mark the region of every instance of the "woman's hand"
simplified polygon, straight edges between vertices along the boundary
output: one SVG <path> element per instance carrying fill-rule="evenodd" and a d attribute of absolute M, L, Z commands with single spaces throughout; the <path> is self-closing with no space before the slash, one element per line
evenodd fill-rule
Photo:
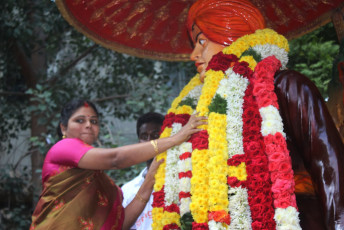
<path fill-rule="evenodd" d="M 135 197 L 129 204 L 125 209 L 125 217 L 122 229 L 125 230 L 130 229 L 130 228 L 137 220 L 137 219 L 140 215 L 144 209 L 146 205 L 149 200 L 153 190 L 153 188 L 155 181 L 155 174 L 157 170 L 160 165 L 164 160 L 164 158 L 157 162 L 155 158 L 154 157 L 152 164 L 151 164 L 147 173 L 144 181 L 137 193 Z"/>
<path fill-rule="evenodd" d="M 202 116 L 198 117 L 197 118 L 197 114 L 191 116 L 187 124 L 184 125 L 179 132 L 174 135 L 170 137 L 158 139 L 153 141 L 153 143 L 148 142 L 144 143 L 140 143 L 114 148 L 93 148 L 88 151 L 81 159 L 78 164 L 78 167 L 85 169 L 99 170 L 110 169 L 119 169 L 124 168 L 146 161 L 155 157 L 159 153 L 165 152 L 168 149 L 176 145 L 179 145 L 189 139 L 191 135 L 202 130 L 197 128 L 198 126 L 207 124 L 207 118 Z"/>
<path fill-rule="evenodd" d="M 137 193 L 139 196 L 148 202 L 150 198 L 153 188 L 155 181 L 155 175 L 161 163 L 163 163 L 164 159 L 162 159 L 158 161 L 154 158 L 151 164 L 145 177 L 145 179 Z"/>
<path fill-rule="evenodd" d="M 207 124 L 208 123 L 204 120 L 207 120 L 207 117 L 203 116 L 196 116 L 199 114 L 197 113 L 193 115 L 192 115 L 189 120 L 187 124 L 183 126 L 181 130 L 177 133 L 170 138 L 172 138 L 175 145 L 179 145 L 189 139 L 191 135 L 202 130 L 197 128 L 198 126 Z"/>
<path fill-rule="evenodd" d="M 151 186 L 153 188 L 155 181 L 155 175 L 161 163 L 163 163 L 164 159 L 162 159 L 158 161 L 154 158 L 151 164 L 145 177 L 145 182 L 149 187 Z"/>

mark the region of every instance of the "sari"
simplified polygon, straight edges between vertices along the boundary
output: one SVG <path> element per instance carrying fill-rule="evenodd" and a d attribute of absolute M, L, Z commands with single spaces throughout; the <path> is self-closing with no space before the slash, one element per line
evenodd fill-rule
<path fill-rule="evenodd" d="M 44 185 L 44 188 L 32 217 L 32 224 L 29 230 L 48 229 L 111 229 L 118 230 L 122 228 L 124 217 L 124 213 L 122 205 L 122 193 L 119 187 L 102 171 L 88 170 L 76 168 L 70 168 L 63 172 L 50 177 Z"/>

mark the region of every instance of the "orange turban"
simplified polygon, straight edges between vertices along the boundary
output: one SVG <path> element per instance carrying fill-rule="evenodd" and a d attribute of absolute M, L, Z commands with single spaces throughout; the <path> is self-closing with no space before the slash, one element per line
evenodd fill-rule
<path fill-rule="evenodd" d="M 247 0 L 197 0 L 191 7 L 188 14 L 187 24 L 188 30 L 191 36 L 193 24 L 196 24 L 204 34 L 207 37 L 212 41 L 224 45 L 229 45 L 238 38 L 253 33 L 258 29 L 265 29 L 265 22 L 263 17 L 259 10 L 250 2 Z"/>

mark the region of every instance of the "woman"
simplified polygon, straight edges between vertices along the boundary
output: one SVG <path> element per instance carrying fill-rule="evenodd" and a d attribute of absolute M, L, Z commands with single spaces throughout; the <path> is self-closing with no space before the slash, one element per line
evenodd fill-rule
<path fill-rule="evenodd" d="M 171 196 L 165 191 L 170 182 L 166 178 L 163 183 L 158 180 L 165 175 L 159 172 L 156 176 L 155 195 L 156 201 L 153 205 L 153 226 L 157 229 L 185 226 L 192 221 L 191 229 L 301 229 L 344 229 L 344 146 L 324 102 L 315 86 L 304 76 L 294 71 L 285 70 L 287 62 L 288 42 L 284 37 L 271 30 L 265 29 L 265 22 L 259 10 L 247 0 L 198 0 L 190 9 L 187 22 L 189 33 L 194 45 L 191 60 L 195 62 L 199 75 L 192 79 L 173 103 L 165 122 L 173 125 L 178 117 L 174 116 L 182 110 L 190 114 L 196 111 L 208 116 L 208 125 L 205 130 L 196 134 L 191 141 L 196 140 L 191 149 L 192 175 L 187 190 L 179 191 L 184 197 L 175 200 L 165 199 L 161 203 L 157 198 Z M 172 204 L 179 205 L 179 211 L 166 209 Z M 201 140 L 206 143 L 200 147 L 195 146 Z M 157 219 L 161 217 L 169 220 L 162 222 Z M 294 192 L 293 173 L 296 184 Z M 172 157 L 167 154 L 166 161 Z M 170 174 L 166 166 L 166 175 Z"/>
<path fill-rule="evenodd" d="M 152 141 L 147 143 L 142 143 L 115 148 L 95 148 L 91 146 L 98 139 L 99 129 L 98 113 L 95 106 L 89 101 L 77 99 L 69 102 L 62 109 L 58 132 L 63 139 L 55 144 L 48 152 L 45 159 L 42 172 L 43 190 L 36 208 L 33 214 L 31 229 L 123 229 L 127 229 L 131 226 L 143 209 L 151 193 L 156 169 L 161 162 L 154 161 L 146 177 L 145 181 L 139 190 L 134 200 L 123 211 L 122 202 L 122 192 L 102 170 L 111 169 L 119 169 L 143 162 L 154 157 L 160 152 L 172 147 L 188 139 L 192 133 L 201 131 L 195 127 L 204 123 L 204 117 L 191 116 L 189 122 L 177 133 L 171 137 Z"/>

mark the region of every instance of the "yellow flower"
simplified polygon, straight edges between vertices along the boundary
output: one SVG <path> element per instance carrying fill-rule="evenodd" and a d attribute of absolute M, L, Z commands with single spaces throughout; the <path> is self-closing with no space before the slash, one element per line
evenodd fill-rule
<path fill-rule="evenodd" d="M 163 226 L 161 219 L 162 221 L 163 215 L 163 208 L 153 208 L 152 211 L 152 217 L 154 221 L 153 220 L 152 229 L 155 230 L 160 230 L 162 229 L 164 225 Z"/>
<path fill-rule="evenodd" d="M 166 127 L 162 133 L 161 134 L 160 138 L 170 137 L 169 136 L 171 135 L 172 129 L 173 128 Z"/>
<path fill-rule="evenodd" d="M 240 165 L 236 166 L 229 166 L 228 169 L 228 176 L 232 177 L 236 177 L 238 180 L 243 181 L 247 179 L 247 176 L 246 165 L 243 161 Z"/>
<path fill-rule="evenodd" d="M 208 187 L 208 177 L 209 173 L 206 167 L 204 167 L 208 161 L 208 155 L 206 149 L 201 150 L 195 149 L 192 153 L 192 157 L 191 157 L 193 168 L 193 172 L 192 170 L 193 175 L 191 179 L 191 188 L 190 190 L 192 197 L 190 205 L 190 210 L 196 222 L 200 223 L 200 221 L 208 217 L 202 214 L 207 213 L 208 209 L 206 205 L 206 197 L 207 196 L 203 195 L 208 193 L 207 189 Z M 201 203 L 205 203 L 201 208 Z"/>
<path fill-rule="evenodd" d="M 163 214 L 162 220 L 162 224 L 165 225 L 171 224 L 174 223 L 178 225 L 179 227 L 180 225 L 180 215 L 178 213 L 174 212 L 167 212 L 166 210 Z"/>
<path fill-rule="evenodd" d="M 244 61 L 248 63 L 249 64 L 249 68 L 252 70 L 254 70 L 255 66 L 256 68 L 257 62 L 255 60 L 252 56 L 245 56 L 241 57 L 239 61 Z"/>
<path fill-rule="evenodd" d="M 154 190 L 156 191 L 160 191 L 165 183 L 165 167 L 166 165 L 165 160 L 160 166 L 157 171 L 156 175 L 155 176 L 155 181 Z M 164 157 L 163 159 L 165 159 Z"/>
<path fill-rule="evenodd" d="M 199 214 L 201 218 L 207 218 L 207 214 L 208 214 L 207 210 L 205 208 L 201 208 L 199 211 Z"/>
<path fill-rule="evenodd" d="M 206 214 L 204 215 L 200 215 L 197 219 L 199 220 L 196 222 L 200 223 L 204 223 L 208 222 L 208 215 Z"/>
<path fill-rule="evenodd" d="M 175 113 L 178 114 L 187 114 L 191 115 L 193 112 L 194 110 L 190 107 L 192 106 L 184 105 L 183 106 L 179 106 L 176 110 Z"/>
<path fill-rule="evenodd" d="M 258 30 L 253 34 L 243 36 L 238 39 L 229 46 L 225 48 L 221 51 L 225 54 L 233 54 L 239 57 L 247 50 L 257 45 L 263 45 L 267 44 L 276 45 L 281 48 L 287 50 L 285 51 L 289 52 L 289 48 L 288 41 L 284 36 L 278 34 L 274 31 L 270 29 L 266 29 L 262 30 Z M 252 66 L 254 65 L 250 65 L 250 69 Z"/>
<path fill-rule="evenodd" d="M 206 77 L 204 81 L 204 84 L 202 88 L 202 92 L 197 106 L 195 111 L 200 112 L 201 117 L 202 116 L 206 116 L 207 115 L 209 111 L 208 106 L 210 105 L 211 101 L 214 96 L 217 89 L 220 81 L 225 77 L 224 73 L 221 71 L 208 70 L 206 73 Z"/>
<path fill-rule="evenodd" d="M 202 125 L 197 128 L 201 129 L 206 130 L 208 129 L 208 125 L 206 124 L 207 125 Z"/>
<path fill-rule="evenodd" d="M 156 191 L 160 191 L 165 183 L 165 175 L 166 159 L 167 153 L 166 151 L 162 153 L 160 153 L 157 157 L 158 162 L 159 160 L 164 159 L 164 161 L 159 167 L 155 176 L 155 180 L 154 189 Z M 173 128 L 170 128 L 166 127 L 162 133 L 160 137 L 161 138 L 169 137 L 171 135 L 172 129 Z"/>
<path fill-rule="evenodd" d="M 219 206 L 221 207 L 225 207 L 227 208 L 223 210 L 226 210 L 228 209 L 229 202 L 228 199 L 223 199 L 219 202 Z"/>
<path fill-rule="evenodd" d="M 227 161 L 228 157 L 227 150 L 226 131 L 227 123 L 225 114 L 220 114 L 211 112 L 208 119 L 209 127 L 208 134 L 209 132 L 209 150 L 208 152 L 210 159 L 208 163 L 208 169 L 214 169 L 212 170 L 208 170 L 210 174 L 209 177 L 209 195 L 210 199 L 208 200 L 209 210 L 214 211 L 220 209 L 226 210 L 228 208 L 221 205 L 225 204 L 228 199 L 228 186 L 221 186 L 221 184 L 226 184 L 227 166 Z"/>
<path fill-rule="evenodd" d="M 199 74 L 195 75 L 190 81 L 183 89 L 180 93 L 178 97 L 173 100 L 171 107 L 168 111 L 168 113 L 172 112 L 175 113 L 177 108 L 179 104 L 188 93 L 195 87 L 201 84 L 203 84 L 202 83 L 199 78 Z"/>

